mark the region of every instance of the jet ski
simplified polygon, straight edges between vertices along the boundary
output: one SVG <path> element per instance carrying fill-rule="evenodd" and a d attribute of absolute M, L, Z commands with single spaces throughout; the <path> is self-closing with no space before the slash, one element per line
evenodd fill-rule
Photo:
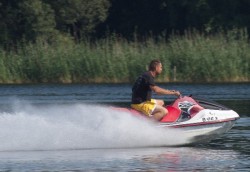
<path fill-rule="evenodd" d="M 231 129 L 235 123 L 240 117 L 236 112 L 231 109 L 218 103 L 213 101 L 200 98 L 191 95 L 189 96 L 181 96 L 175 100 L 169 105 L 165 106 L 169 113 L 163 117 L 159 122 L 158 121 L 156 127 L 176 128 L 182 131 L 183 135 L 190 140 L 185 144 L 204 143 L 208 142 L 225 133 Z M 137 111 L 133 109 L 125 108 L 117 108 L 117 110 L 126 111 L 133 115 L 144 117 L 146 118 L 146 116 Z"/>

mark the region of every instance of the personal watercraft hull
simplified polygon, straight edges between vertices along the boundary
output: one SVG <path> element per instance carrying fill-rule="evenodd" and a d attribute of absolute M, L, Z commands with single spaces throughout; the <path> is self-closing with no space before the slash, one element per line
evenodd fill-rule
<path fill-rule="evenodd" d="M 178 130 L 181 130 L 183 135 L 187 138 L 187 142 L 184 144 L 189 144 L 206 143 L 222 135 L 230 130 L 234 125 L 236 121 L 236 119 L 232 120 L 217 122 L 203 124 L 191 125 L 180 125 L 162 124 L 162 123 L 157 126 L 159 127 L 178 128 Z"/>
<path fill-rule="evenodd" d="M 205 143 L 210 141 L 222 135 L 230 130 L 235 124 L 236 120 L 240 118 L 238 114 L 234 111 L 230 109 L 215 102 L 208 101 L 203 99 L 194 99 L 190 97 L 185 96 L 177 99 L 170 105 L 166 106 L 168 113 L 163 119 L 156 124 L 157 127 L 162 128 L 175 128 L 181 131 L 183 137 L 187 139 L 184 144 L 190 144 Z M 125 111 L 137 116 L 141 116 L 145 117 L 146 116 L 132 109 L 119 108 L 119 110 Z"/>

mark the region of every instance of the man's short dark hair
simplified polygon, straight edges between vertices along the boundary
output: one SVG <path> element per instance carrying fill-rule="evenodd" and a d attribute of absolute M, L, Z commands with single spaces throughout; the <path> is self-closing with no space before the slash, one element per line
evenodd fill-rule
<path fill-rule="evenodd" d="M 156 70 L 156 66 L 161 63 L 161 61 L 157 59 L 155 59 L 151 61 L 148 68 L 150 72 L 151 71 L 155 71 Z"/>

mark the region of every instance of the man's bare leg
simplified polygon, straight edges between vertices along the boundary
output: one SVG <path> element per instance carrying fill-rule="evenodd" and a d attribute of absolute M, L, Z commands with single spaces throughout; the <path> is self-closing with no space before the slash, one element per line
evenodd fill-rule
<path fill-rule="evenodd" d="M 157 104 L 152 114 L 154 119 L 158 121 L 160 121 L 166 114 L 167 116 L 168 110 L 162 106 Z"/>
<path fill-rule="evenodd" d="M 164 101 L 162 100 L 160 100 L 156 99 L 156 104 L 162 106 L 164 105 Z"/>

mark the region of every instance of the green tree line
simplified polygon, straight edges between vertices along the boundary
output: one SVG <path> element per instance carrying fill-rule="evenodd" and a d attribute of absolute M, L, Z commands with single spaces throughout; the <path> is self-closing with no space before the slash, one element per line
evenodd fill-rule
<path fill-rule="evenodd" d="M 214 81 L 218 82 L 231 81 L 249 81 L 250 62 L 249 41 L 250 15 L 249 11 L 250 5 L 250 0 L 129 0 L 9 0 L 0 0 L 0 83 L 49 82 L 130 82 L 141 72 L 152 58 L 160 58 L 167 69 L 160 81 L 174 81 L 201 82 Z"/>
<path fill-rule="evenodd" d="M 1 44 L 7 48 L 15 46 L 21 42 L 33 42 L 42 39 L 48 42 L 52 42 L 56 40 L 65 39 L 68 37 L 74 37 L 77 41 L 87 35 L 94 32 L 94 30 L 99 23 L 104 22 L 108 14 L 110 3 L 108 0 L 52 0 L 54 1 L 46 0 L 0 0 L 0 40 Z"/>
<path fill-rule="evenodd" d="M 174 32 L 182 35 L 188 29 L 195 29 L 202 32 L 209 33 L 215 33 L 222 30 L 230 30 L 236 28 L 250 28 L 250 0 L 156 0 L 66 0 L 0 0 L 0 42 L 2 46 L 15 45 L 19 42 L 26 41 L 34 41 L 41 38 L 50 41 L 64 37 L 73 37 L 76 41 L 80 41 L 89 37 L 96 38 L 105 37 L 107 34 L 116 33 L 126 39 L 134 38 L 135 32 L 138 37 L 157 36 L 163 34 L 169 35 Z"/>

